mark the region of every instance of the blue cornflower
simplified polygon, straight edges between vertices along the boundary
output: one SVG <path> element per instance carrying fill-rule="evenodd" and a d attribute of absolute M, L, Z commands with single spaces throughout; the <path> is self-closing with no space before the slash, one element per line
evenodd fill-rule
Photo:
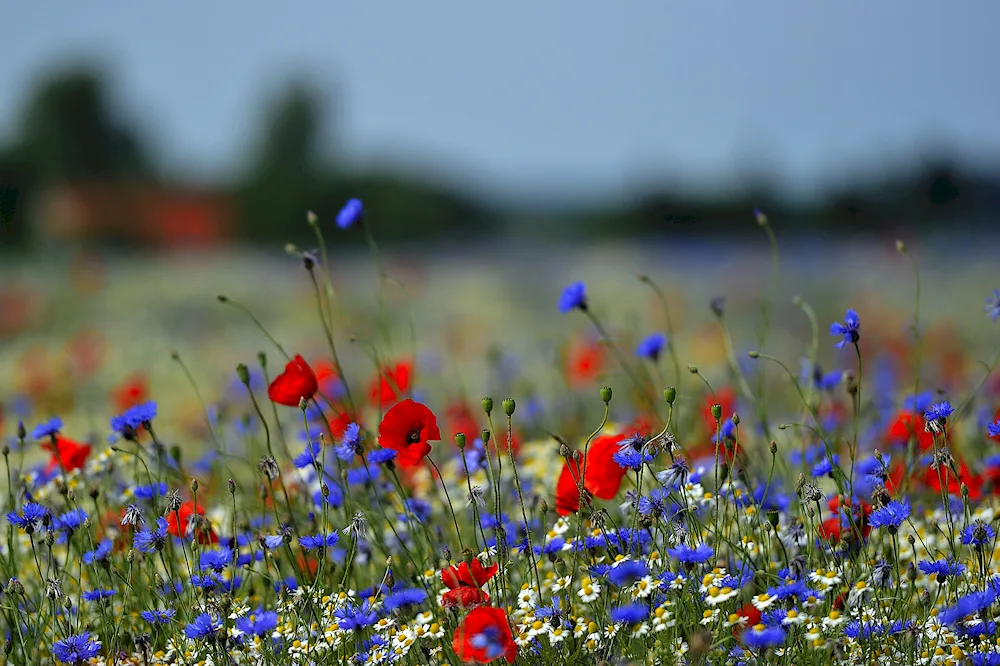
<path fill-rule="evenodd" d="M 249 615 L 237 619 L 235 623 L 237 628 L 244 633 L 259 636 L 263 636 L 273 631 L 277 625 L 278 617 L 276 612 L 272 611 L 265 611 L 262 607 L 258 607 L 254 612 Z"/>
<path fill-rule="evenodd" d="M 369 452 L 367 456 L 367 460 L 369 464 L 379 465 L 386 464 L 392 461 L 396 458 L 397 453 L 395 450 L 387 449 L 376 449 Z"/>
<path fill-rule="evenodd" d="M 362 201 L 356 198 L 351 198 L 345 204 L 336 217 L 336 223 L 339 228 L 343 229 L 347 229 L 364 218 L 364 211 Z"/>
<path fill-rule="evenodd" d="M 640 342 L 636 349 L 636 355 L 642 358 L 646 358 L 657 361 L 664 347 L 666 347 L 668 341 L 666 336 L 662 333 L 653 333 Z"/>
<path fill-rule="evenodd" d="M 134 406 L 128 409 L 122 414 L 111 418 L 110 425 L 114 432 L 127 437 L 133 435 L 135 431 L 144 424 L 153 421 L 157 415 L 157 402 L 150 401 L 139 405 Z"/>
<path fill-rule="evenodd" d="M 639 433 L 636 433 L 631 436 L 618 442 L 618 449 L 612 456 L 614 460 L 621 468 L 637 470 L 641 468 L 645 463 L 652 462 L 654 458 L 652 452 L 645 450 L 646 438 Z"/>
<path fill-rule="evenodd" d="M 190 577 L 189 582 L 193 588 L 199 588 L 210 591 L 214 590 L 220 586 L 222 582 L 220 578 L 214 573 L 210 572 L 205 575 L 199 575 L 195 574 Z"/>
<path fill-rule="evenodd" d="M 830 334 L 835 336 L 839 335 L 844 338 L 834 346 L 837 348 L 842 348 L 847 344 L 856 344 L 860 338 L 860 323 L 858 315 L 853 309 L 848 309 L 843 323 L 839 322 L 834 322 L 830 327 Z"/>
<path fill-rule="evenodd" d="M 330 547 L 334 546 L 339 541 L 339 533 L 335 532 L 326 535 L 319 534 L 310 536 L 304 536 L 300 537 L 299 542 L 301 547 L 306 550 L 311 550 L 321 548 L 325 546 Z"/>
<path fill-rule="evenodd" d="M 669 507 L 668 502 L 669 491 L 661 488 L 655 488 L 650 491 L 649 496 L 641 496 L 638 500 L 637 505 L 637 509 L 640 515 L 656 517 L 663 517 L 667 512 Z"/>
<path fill-rule="evenodd" d="M 185 626 L 184 633 L 190 639 L 203 638 L 220 630 L 223 625 L 221 619 L 215 619 L 207 613 L 202 613 L 192 622 Z"/>
<path fill-rule="evenodd" d="M 112 551 L 113 549 L 113 542 L 109 539 L 103 539 L 93 551 L 85 552 L 82 557 L 84 563 L 88 565 L 105 560 Z"/>
<path fill-rule="evenodd" d="M 576 309 L 587 310 L 587 298 L 585 285 L 581 280 L 567 286 L 563 291 L 558 302 L 559 311 L 564 314 Z"/>
<path fill-rule="evenodd" d="M 716 444 L 720 443 L 720 440 L 723 443 L 727 441 L 735 441 L 736 433 L 736 426 L 731 419 L 726 419 L 712 436 L 712 442 Z"/>
<path fill-rule="evenodd" d="M 676 547 L 666 549 L 670 556 L 682 563 L 689 564 L 703 563 L 710 559 L 714 554 L 714 550 L 708 545 L 703 543 L 694 548 L 683 544 Z"/>
<path fill-rule="evenodd" d="M 986 299 L 985 311 L 990 318 L 995 322 L 1000 318 L 1000 290 L 994 289 L 992 296 Z"/>
<path fill-rule="evenodd" d="M 233 551 L 227 547 L 221 547 L 219 548 L 202 552 L 199 559 L 199 566 L 201 570 L 210 569 L 217 573 L 221 573 L 233 560 Z"/>
<path fill-rule="evenodd" d="M 6 516 L 9 522 L 30 533 L 34 531 L 38 523 L 51 515 L 47 508 L 39 504 L 32 502 L 28 502 L 23 505 L 20 514 L 13 511 L 8 512 Z"/>
<path fill-rule="evenodd" d="M 339 459 L 346 461 L 351 461 L 356 454 L 358 456 L 363 444 L 363 435 L 359 425 L 356 423 L 352 423 L 347 426 L 341 439 L 341 443 L 334 447 L 334 452 Z"/>
<path fill-rule="evenodd" d="M 609 581 L 618 587 L 622 587 L 630 584 L 648 575 L 649 571 L 644 562 L 637 560 L 623 560 L 609 570 L 607 576 Z"/>
<path fill-rule="evenodd" d="M 743 643 L 747 648 L 759 650 L 779 646 L 784 642 L 786 635 L 783 629 L 776 626 L 766 627 L 760 630 L 760 625 L 745 630 L 742 635 Z"/>
<path fill-rule="evenodd" d="M 997 420 L 987 425 L 987 432 L 989 437 L 1000 437 L 1000 420 Z"/>
<path fill-rule="evenodd" d="M 338 624 L 340 628 L 347 630 L 358 630 L 373 625 L 377 618 L 377 613 L 371 609 L 370 603 L 367 599 L 359 606 L 355 606 L 351 603 L 347 603 L 343 606 L 335 610 L 334 614 L 339 620 Z"/>
<path fill-rule="evenodd" d="M 88 517 L 87 514 L 83 509 L 77 508 L 64 513 L 56 517 L 53 521 L 56 531 L 74 531 L 78 529 Z"/>
<path fill-rule="evenodd" d="M 927 409 L 924 415 L 926 420 L 930 422 L 935 421 L 939 423 L 945 423 L 947 419 L 954 411 L 954 409 L 948 401 L 943 401 L 932 405 Z"/>
<path fill-rule="evenodd" d="M 172 608 L 163 610 L 156 609 L 152 610 L 143 611 L 139 614 L 145 621 L 151 624 L 167 624 L 172 620 L 176 613 L 175 609 Z"/>
<path fill-rule="evenodd" d="M 963 544 L 972 546 L 979 551 L 985 548 L 986 544 L 994 538 L 996 534 L 994 529 L 989 525 L 982 521 L 976 521 L 964 528 L 961 535 Z"/>
<path fill-rule="evenodd" d="M 610 614 L 611 619 L 614 623 L 635 624 L 642 622 L 649 617 L 649 608 L 646 604 L 634 603 L 614 608 Z"/>
<path fill-rule="evenodd" d="M 52 648 L 53 655 L 61 662 L 69 664 L 82 664 L 97 656 L 100 650 L 101 645 L 99 641 L 91 640 L 89 631 L 53 643 Z"/>
<path fill-rule="evenodd" d="M 991 588 L 984 591 L 972 592 L 958 599 L 956 603 L 938 614 L 939 621 L 945 625 L 952 625 L 966 617 L 980 612 L 995 602 L 997 597 L 997 592 Z"/>
<path fill-rule="evenodd" d="M 690 469 L 687 462 L 682 458 L 676 458 L 667 469 L 661 471 L 656 473 L 657 478 L 662 484 L 668 488 L 678 488 L 686 484 L 690 473 Z"/>
<path fill-rule="evenodd" d="M 868 525 L 874 528 L 886 528 L 890 534 L 894 533 L 903 522 L 910 516 L 911 508 L 908 502 L 894 500 L 889 502 L 886 506 L 872 512 L 869 518 Z"/>
<path fill-rule="evenodd" d="M 38 424 L 34 429 L 31 436 L 36 440 L 48 437 L 53 437 L 59 433 L 63 426 L 62 420 L 58 417 L 54 417 L 48 421 Z"/>
<path fill-rule="evenodd" d="M 408 605 L 418 606 L 424 603 L 427 598 L 427 594 L 423 589 L 417 588 L 407 588 L 393 592 L 385 597 L 383 601 L 384 606 L 387 610 L 392 611 Z"/>
<path fill-rule="evenodd" d="M 284 545 L 284 539 L 282 535 L 267 535 L 263 537 L 264 544 L 266 548 L 272 550 L 280 548 Z"/>
<path fill-rule="evenodd" d="M 405 506 L 417 519 L 420 523 L 426 523 L 429 519 L 432 513 L 432 507 L 428 501 L 418 497 L 415 497 L 405 500 Z M 401 518 L 405 518 L 405 515 Z"/>
<path fill-rule="evenodd" d="M 110 597 L 116 594 L 116 591 L 112 589 L 95 589 L 97 590 L 92 590 L 82 593 L 81 598 L 86 601 L 96 601 Z"/>
<path fill-rule="evenodd" d="M 924 573 L 928 575 L 934 574 L 938 583 L 943 583 L 947 578 L 961 575 L 967 569 L 964 565 L 944 559 L 934 561 L 920 561 L 918 564 L 919 569 Z"/>
<path fill-rule="evenodd" d="M 317 442 L 311 442 L 306 444 L 303 452 L 298 455 L 292 460 L 296 468 L 301 469 L 313 466 L 317 463 L 319 454 L 321 450 L 321 445 Z"/>
<path fill-rule="evenodd" d="M 1000 666 L 1000 652 L 989 651 L 972 653 L 971 658 L 971 666 Z"/>
<path fill-rule="evenodd" d="M 134 547 L 141 552 L 146 553 L 150 553 L 161 550 L 166 543 L 168 530 L 168 522 L 162 517 L 158 517 L 156 523 L 156 528 L 151 530 L 144 530 L 136 533 L 134 537 Z"/>
<path fill-rule="evenodd" d="M 156 496 L 165 497 L 168 492 L 168 485 L 163 482 L 144 485 L 136 486 L 133 493 L 136 498 L 146 500 L 150 500 Z"/>
<path fill-rule="evenodd" d="M 839 454 L 832 454 L 832 457 L 825 457 L 812 467 L 811 474 L 813 478 L 816 478 L 832 474 L 834 468 L 839 465 Z"/>

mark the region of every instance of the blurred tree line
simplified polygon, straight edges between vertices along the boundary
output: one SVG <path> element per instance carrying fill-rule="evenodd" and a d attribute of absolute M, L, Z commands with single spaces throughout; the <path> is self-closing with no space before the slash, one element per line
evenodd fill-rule
<path fill-rule="evenodd" d="M 268 108 L 256 143 L 244 168 L 229 181 L 198 185 L 228 194 L 236 201 L 239 239 L 270 244 L 288 241 L 309 243 L 308 229 L 301 223 L 307 210 L 314 210 L 329 225 L 347 198 L 361 198 L 382 242 L 427 242 L 441 239 L 458 240 L 504 232 L 561 238 L 586 233 L 595 237 L 676 234 L 753 233 L 750 211 L 758 207 L 769 213 L 774 225 L 787 231 L 892 232 L 904 227 L 940 225 L 946 219 L 950 231 L 961 225 L 993 228 L 995 214 L 1000 212 L 1000 174 L 965 171 L 957 161 L 937 156 L 878 181 L 862 178 L 807 205 L 788 205 L 767 182 L 742 191 L 694 197 L 667 183 L 645 189 L 623 205 L 577 209 L 571 206 L 541 214 L 526 205 L 517 211 L 412 174 L 382 170 L 360 173 L 343 168 L 321 150 L 324 110 L 316 90 L 303 82 L 293 82 Z M 58 72 L 40 83 L 23 110 L 16 130 L 0 148 L 0 251 L 30 238 L 31 201 L 53 183 L 81 181 L 174 183 L 179 179 L 163 170 L 135 127 L 115 112 L 101 71 L 86 68 Z M 349 240 L 361 242 L 356 233 Z"/>

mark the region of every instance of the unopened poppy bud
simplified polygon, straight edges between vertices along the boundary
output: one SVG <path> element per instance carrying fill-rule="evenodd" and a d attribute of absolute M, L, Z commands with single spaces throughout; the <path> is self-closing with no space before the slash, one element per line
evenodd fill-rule
<path fill-rule="evenodd" d="M 228 489 L 230 493 L 230 494 L 235 495 L 236 491 L 236 484 L 234 480 L 235 479 L 230 478 L 229 480 L 228 478 Z"/>
<path fill-rule="evenodd" d="M 258 363 L 263 367 L 266 368 L 267 364 L 267 354 L 263 351 L 259 351 L 257 354 Z"/>
<path fill-rule="evenodd" d="M 757 351 L 749 351 L 748 354 L 749 358 L 753 359 L 757 359 L 760 357 L 760 353 Z"/>
<path fill-rule="evenodd" d="M 487 415 L 491 414 L 493 407 L 493 401 L 492 397 L 486 397 L 482 398 L 481 404 L 484 411 Z"/>
<path fill-rule="evenodd" d="M 599 394 L 602 401 L 607 404 L 611 401 L 612 397 L 612 389 L 609 387 L 602 387 Z"/>
<path fill-rule="evenodd" d="M 239 379 L 245 386 L 250 387 L 250 376 L 248 368 L 246 365 L 247 364 L 239 363 L 236 368 L 237 375 Z"/>
<path fill-rule="evenodd" d="M 300 397 L 298 405 L 300 410 L 304 412 L 307 408 L 308 407 L 308 403 L 307 401 L 304 397 Z"/>
<path fill-rule="evenodd" d="M 190 484 L 190 488 L 193 493 L 196 493 L 200 487 L 199 483 L 197 479 L 192 479 L 191 483 Z"/>
<path fill-rule="evenodd" d="M 668 387 L 663 390 L 663 395 L 665 402 L 672 405 L 676 398 L 676 388 L 672 387 Z"/>
<path fill-rule="evenodd" d="M 697 366 L 693 364 L 688 364 L 687 368 L 691 374 L 697 374 L 699 371 Z"/>
<path fill-rule="evenodd" d="M 502 407 L 504 412 L 508 417 L 512 416 L 515 411 L 516 405 L 514 398 L 507 398 L 502 401 Z"/>
<path fill-rule="evenodd" d="M 464 449 L 466 445 L 466 437 L 464 433 L 460 432 L 455 434 L 454 440 L 456 445 L 459 449 Z"/>
<path fill-rule="evenodd" d="M 481 432 L 481 438 L 484 444 L 488 444 L 490 440 L 491 434 L 489 429 L 483 429 Z"/>
<path fill-rule="evenodd" d="M 778 447 L 775 441 L 771 441 L 769 448 L 771 454 L 773 455 L 777 453 Z"/>
<path fill-rule="evenodd" d="M 227 296 L 220 294 L 218 295 L 217 296 L 217 300 L 222 303 L 227 303 L 229 299 L 228 298 Z"/>
<path fill-rule="evenodd" d="M 721 419 L 722 413 L 722 408 L 720 404 L 713 404 L 710 409 L 712 417 L 717 421 Z"/>
<path fill-rule="evenodd" d="M 740 422 L 740 418 L 738 414 L 739 413 L 734 413 L 731 418 L 731 420 L 734 426 L 738 426 Z"/>
<path fill-rule="evenodd" d="M 774 509 L 769 509 L 766 513 L 767 519 L 772 527 L 777 527 L 779 520 L 779 514 L 778 510 Z"/>

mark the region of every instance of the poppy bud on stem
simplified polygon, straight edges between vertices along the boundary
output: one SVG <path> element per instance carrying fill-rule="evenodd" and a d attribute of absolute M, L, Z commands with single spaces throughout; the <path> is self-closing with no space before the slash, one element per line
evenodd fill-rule
<path fill-rule="evenodd" d="M 454 440 L 456 445 L 459 449 L 464 449 L 466 445 L 466 437 L 464 433 L 460 432 L 455 434 Z"/>
<path fill-rule="evenodd" d="M 612 389 L 609 387 L 602 387 L 600 390 L 600 396 L 603 402 L 606 404 L 610 403 L 612 396 Z"/>
<path fill-rule="evenodd" d="M 676 398 L 676 388 L 672 387 L 668 387 L 663 391 L 663 395 L 665 402 L 672 405 Z"/>

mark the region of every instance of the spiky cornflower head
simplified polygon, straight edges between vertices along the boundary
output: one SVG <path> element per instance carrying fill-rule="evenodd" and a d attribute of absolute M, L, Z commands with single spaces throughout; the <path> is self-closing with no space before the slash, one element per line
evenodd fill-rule
<path fill-rule="evenodd" d="M 486 505 L 484 488 L 479 485 L 472 485 L 468 494 L 467 505 L 471 506 L 474 505 L 481 507 Z"/>
<path fill-rule="evenodd" d="M 677 488 L 686 484 L 690 471 L 688 464 L 684 458 L 676 458 L 667 469 L 657 472 L 656 476 L 658 480 L 668 488 Z"/>
<path fill-rule="evenodd" d="M 639 433 L 635 433 L 629 437 L 624 439 L 618 443 L 618 450 L 613 453 L 612 458 L 617 464 L 623 468 L 638 470 L 646 463 L 652 462 L 654 458 L 653 454 L 646 449 L 647 439 Z"/>
<path fill-rule="evenodd" d="M 75 665 L 82 664 L 89 661 L 98 655 L 101 645 L 99 641 L 92 640 L 88 631 L 62 640 L 54 642 L 52 646 L 52 653 L 59 662 Z"/>
<path fill-rule="evenodd" d="M 339 212 L 336 218 L 336 223 L 339 228 L 344 229 L 348 229 L 356 223 L 363 220 L 364 216 L 364 210 L 362 201 L 357 198 L 351 198 L 345 204 Z"/>
<path fill-rule="evenodd" d="M 962 564 L 945 559 L 940 559 L 936 561 L 920 561 L 918 564 L 919 569 L 926 575 L 934 574 L 938 583 L 944 583 L 948 578 L 959 576 L 965 572 L 966 567 Z"/>
<path fill-rule="evenodd" d="M 120 524 L 123 526 L 128 525 L 135 526 L 140 525 L 145 523 L 145 519 L 140 508 L 135 504 L 128 504 L 123 514 Z"/>
<path fill-rule="evenodd" d="M 636 349 L 636 355 L 641 358 L 646 358 L 653 361 L 657 361 L 662 351 L 668 344 L 668 340 L 665 334 L 657 332 L 649 335 L 639 343 Z"/>
<path fill-rule="evenodd" d="M 167 624 L 173 619 L 176 614 L 176 610 L 172 608 L 162 610 L 156 609 L 143 611 L 139 614 L 147 623 L 154 624 Z"/>
<path fill-rule="evenodd" d="M 991 296 L 986 299 L 985 312 L 995 323 L 1000 317 L 1000 290 L 994 288 L 992 296 Z"/>
<path fill-rule="evenodd" d="M 184 628 L 184 633 L 190 639 L 204 638 L 222 629 L 223 623 L 221 619 L 216 619 L 207 613 L 202 613 Z"/>
<path fill-rule="evenodd" d="M 834 346 L 839 349 L 842 348 L 847 344 L 856 344 L 860 338 L 860 322 L 858 314 L 852 309 L 848 309 L 843 323 L 839 322 L 834 322 L 830 327 L 830 334 L 834 336 L 842 336 L 843 339 Z"/>
<path fill-rule="evenodd" d="M 33 502 L 28 502 L 22 506 L 20 514 L 13 511 L 8 512 L 6 516 L 8 521 L 12 524 L 29 533 L 33 533 L 39 522 L 51 515 L 48 508 Z"/>
<path fill-rule="evenodd" d="M 996 534 L 995 530 L 988 524 L 982 521 L 978 520 L 962 529 L 961 538 L 963 544 L 971 546 L 975 549 L 981 551 L 985 548 L 988 542 L 993 540 Z"/>
<path fill-rule="evenodd" d="M 955 410 L 948 401 L 943 401 L 932 405 L 924 413 L 925 420 L 929 423 L 933 422 L 942 425 L 946 423 L 947 419 Z"/>
<path fill-rule="evenodd" d="M 349 525 L 343 529 L 343 533 L 351 535 L 356 540 L 364 538 L 367 535 L 368 521 L 364 513 L 358 510 L 354 515 Z"/>
<path fill-rule="evenodd" d="M 280 471 L 277 462 L 273 456 L 262 456 L 258 464 L 258 468 L 269 481 L 276 479 L 279 475 Z"/>
<path fill-rule="evenodd" d="M 136 533 L 133 540 L 134 547 L 141 552 L 146 553 L 150 553 L 162 550 L 166 543 L 168 531 L 168 521 L 162 517 L 158 517 L 155 529 L 149 530 L 144 530 Z"/>
<path fill-rule="evenodd" d="M 37 440 L 53 437 L 61 431 L 63 424 L 62 419 L 58 417 L 54 417 L 48 421 L 40 423 L 36 426 L 32 432 L 32 437 Z"/>
<path fill-rule="evenodd" d="M 305 550 L 311 550 L 326 547 L 333 547 L 339 540 L 339 534 L 335 532 L 326 535 L 320 534 L 303 536 L 299 538 L 300 546 Z"/>
<path fill-rule="evenodd" d="M 560 297 L 558 305 L 560 312 L 565 314 L 575 309 L 587 310 L 587 297 L 585 284 L 581 281 L 577 281 L 567 286 L 563 291 Z"/>

